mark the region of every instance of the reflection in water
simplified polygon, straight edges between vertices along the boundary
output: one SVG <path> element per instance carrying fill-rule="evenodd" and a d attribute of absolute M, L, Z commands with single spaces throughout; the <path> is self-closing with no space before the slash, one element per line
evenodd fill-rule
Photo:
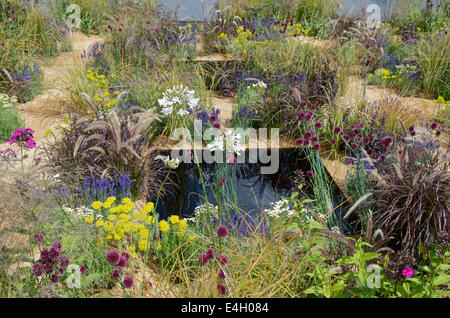
<path fill-rule="evenodd" d="M 233 166 L 229 164 L 201 164 L 202 174 L 205 184 L 208 202 L 217 205 L 217 194 L 221 178 L 227 179 L 225 185 L 221 188 L 222 192 L 221 199 L 223 204 L 228 206 L 233 205 L 236 209 L 235 202 L 240 211 L 253 214 L 258 213 L 262 210 L 270 207 L 270 203 L 290 195 L 294 189 L 297 170 L 309 171 L 309 164 L 298 148 L 279 149 L 280 164 L 278 172 L 274 174 L 261 174 L 262 163 L 248 163 L 248 151 L 246 155 L 246 163 L 239 163 Z M 157 210 L 161 217 L 173 214 L 177 214 L 183 217 L 192 216 L 196 207 L 205 203 L 205 194 L 199 176 L 197 167 L 194 163 L 186 164 L 182 163 L 171 177 L 177 187 L 168 185 L 166 189 L 169 194 L 158 206 Z M 336 199 L 340 201 L 342 196 L 335 185 L 334 190 Z M 303 188 L 308 195 L 312 196 L 312 191 L 308 184 Z M 233 208 L 228 213 L 234 214 Z"/>

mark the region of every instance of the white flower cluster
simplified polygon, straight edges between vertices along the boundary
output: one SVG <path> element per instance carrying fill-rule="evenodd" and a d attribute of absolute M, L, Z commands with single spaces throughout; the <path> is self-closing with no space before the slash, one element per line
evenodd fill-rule
<path fill-rule="evenodd" d="M 228 133 L 223 133 L 214 137 L 216 138 L 211 143 L 207 144 L 207 148 L 211 151 L 222 151 L 225 149 L 230 152 L 239 155 L 244 151 L 245 151 L 245 147 L 242 142 L 240 134 Z"/>
<path fill-rule="evenodd" d="M 14 96 L 11 97 L 6 94 L 0 94 L 0 108 L 10 108 L 14 107 L 17 103 L 17 98 Z"/>
<path fill-rule="evenodd" d="M 407 77 L 409 74 L 414 72 L 417 71 L 417 67 L 415 65 L 409 64 L 401 64 L 395 66 L 396 70 L 400 75 L 402 77 Z"/>
<path fill-rule="evenodd" d="M 289 205 L 289 201 L 287 199 L 283 199 L 276 202 L 272 202 L 271 204 L 271 208 L 263 210 L 271 217 L 278 218 L 282 215 L 285 214 L 289 217 L 295 216 L 296 214 L 295 210 L 290 209 Z"/>
<path fill-rule="evenodd" d="M 162 108 L 161 112 L 165 117 L 171 114 L 175 111 L 182 116 L 189 114 L 186 107 L 192 110 L 199 105 L 199 99 L 194 97 L 194 90 L 189 90 L 181 84 L 165 91 L 162 98 L 157 100 L 159 104 Z"/>
<path fill-rule="evenodd" d="M 159 155 L 155 157 L 155 160 L 162 160 L 166 166 L 167 166 L 171 169 L 175 169 L 179 166 L 180 162 L 180 161 L 178 158 L 172 159 L 171 160 L 169 156 L 165 156 Z"/>
<path fill-rule="evenodd" d="M 65 206 L 61 208 L 63 209 L 63 211 L 76 217 L 83 218 L 87 217 L 88 216 L 92 216 L 96 218 L 97 220 L 99 219 L 103 219 L 103 217 L 101 214 L 97 214 L 94 210 L 90 208 L 85 206 L 81 206 L 74 209 L 66 206 Z"/>
<path fill-rule="evenodd" d="M 214 206 L 214 205 L 210 203 L 205 203 L 207 204 L 200 205 L 194 208 L 194 216 L 190 218 L 186 218 L 186 220 L 192 222 L 196 222 L 197 218 L 203 214 L 207 214 L 208 212 L 208 206 L 209 208 L 209 212 L 213 215 L 218 215 L 218 206 Z"/>

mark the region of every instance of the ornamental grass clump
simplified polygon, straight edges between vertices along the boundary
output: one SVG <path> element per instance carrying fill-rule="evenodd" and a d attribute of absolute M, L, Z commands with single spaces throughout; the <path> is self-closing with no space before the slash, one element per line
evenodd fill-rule
<path fill-rule="evenodd" d="M 420 248 L 427 247 L 436 241 L 440 232 L 448 232 L 450 228 L 449 212 L 450 200 L 450 178 L 448 152 L 441 149 L 432 136 L 432 129 L 421 131 L 420 136 L 412 126 L 408 137 L 405 131 L 401 142 L 396 149 L 386 160 L 390 164 L 380 166 L 378 170 L 379 179 L 373 191 L 373 199 L 367 202 L 373 212 L 373 220 L 376 227 L 386 235 L 394 238 L 391 242 L 392 247 L 398 250 L 405 251 L 411 255 L 417 255 Z"/>

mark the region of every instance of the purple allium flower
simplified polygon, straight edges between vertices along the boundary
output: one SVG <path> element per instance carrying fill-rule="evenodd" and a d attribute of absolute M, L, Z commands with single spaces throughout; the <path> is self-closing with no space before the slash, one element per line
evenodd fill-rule
<path fill-rule="evenodd" d="M 52 247 L 49 252 L 49 258 L 54 261 L 56 261 L 60 255 L 61 254 L 59 249 L 55 247 Z"/>
<path fill-rule="evenodd" d="M 84 264 L 80 266 L 79 269 L 81 274 L 84 274 L 86 271 L 86 267 Z"/>
<path fill-rule="evenodd" d="M 227 290 L 225 286 L 221 284 L 218 284 L 218 291 L 220 295 L 225 295 L 227 291 Z"/>
<path fill-rule="evenodd" d="M 61 266 L 65 268 L 69 266 L 70 262 L 70 260 L 68 256 L 67 255 L 63 255 L 59 257 L 59 262 L 61 265 Z"/>
<path fill-rule="evenodd" d="M 118 264 L 120 260 L 120 255 L 118 251 L 113 249 L 109 251 L 108 250 L 107 257 L 107 261 L 112 265 L 118 265 Z"/>
<path fill-rule="evenodd" d="M 306 119 L 310 120 L 311 119 L 315 116 L 314 115 L 311 111 L 308 111 L 306 114 Z"/>
<path fill-rule="evenodd" d="M 226 276 L 225 275 L 224 271 L 222 270 L 220 270 L 218 274 L 219 278 L 222 280 L 224 280 Z"/>
<path fill-rule="evenodd" d="M 303 142 L 304 145 L 307 146 L 311 143 L 310 142 L 308 139 L 304 139 Z"/>
<path fill-rule="evenodd" d="M 199 257 L 198 257 L 200 265 L 206 265 L 209 261 L 210 260 L 207 254 L 205 253 L 199 254 Z"/>
<path fill-rule="evenodd" d="M 321 143 L 315 143 L 313 146 L 314 149 L 316 150 L 320 150 L 321 145 L 319 144 Z"/>
<path fill-rule="evenodd" d="M 220 129 L 220 123 L 219 122 L 215 122 L 213 126 L 214 128 L 219 129 Z"/>
<path fill-rule="evenodd" d="M 297 138 L 296 141 L 296 143 L 300 145 L 303 144 L 303 139 L 301 138 Z"/>
<path fill-rule="evenodd" d="M 416 134 L 416 132 L 414 130 L 410 132 L 411 136 L 415 136 Z"/>
<path fill-rule="evenodd" d="M 436 136 L 440 136 L 441 135 L 441 131 L 439 130 L 436 131 Z"/>
<path fill-rule="evenodd" d="M 352 149 L 355 149 L 359 146 L 355 143 L 352 143 L 351 146 Z"/>
<path fill-rule="evenodd" d="M 125 257 L 125 258 L 127 262 L 129 261 L 131 257 L 129 253 L 125 252 L 122 252 L 121 256 Z"/>
<path fill-rule="evenodd" d="M 220 183 L 220 185 L 221 187 L 225 185 L 226 183 L 226 179 L 222 177 Z"/>
<path fill-rule="evenodd" d="M 219 255 L 217 258 L 218 261 L 220 265 L 224 266 L 224 265 L 228 264 L 228 260 L 226 256 L 224 255 Z"/>
<path fill-rule="evenodd" d="M 214 115 L 211 115 L 209 120 L 212 122 L 215 122 L 217 119 L 218 118 Z"/>
<path fill-rule="evenodd" d="M 38 232 L 37 232 L 33 234 L 33 242 L 39 244 L 43 242 L 44 241 L 44 237 L 42 233 Z"/>
<path fill-rule="evenodd" d="M 49 251 L 46 249 L 45 249 L 41 251 L 40 258 L 42 261 L 46 261 L 49 260 Z"/>
<path fill-rule="evenodd" d="M 340 133 L 341 131 L 340 127 L 335 127 L 334 133 L 335 132 L 336 133 Z"/>
<path fill-rule="evenodd" d="M 319 129 L 323 128 L 322 127 L 322 123 L 319 121 L 318 120 L 315 124 L 315 127 Z"/>
<path fill-rule="evenodd" d="M 62 248 L 62 243 L 59 241 L 54 241 L 52 245 L 52 247 L 54 247 L 59 250 L 63 249 Z"/>
<path fill-rule="evenodd" d="M 371 140 L 367 137 L 364 138 L 364 143 L 369 143 L 370 141 Z"/>
<path fill-rule="evenodd" d="M 313 142 L 317 142 L 318 141 L 318 137 L 316 136 L 315 136 L 311 138 L 312 143 Z"/>
<path fill-rule="evenodd" d="M 305 134 L 305 138 L 310 139 L 313 135 L 312 131 L 306 131 Z"/>
<path fill-rule="evenodd" d="M 134 285 L 134 281 L 132 277 L 128 275 L 126 275 L 123 280 L 124 287 L 126 288 L 130 288 Z"/>
<path fill-rule="evenodd" d="M 334 144 L 332 145 L 336 144 L 336 139 L 334 138 L 332 139 L 331 140 L 331 144 Z"/>
<path fill-rule="evenodd" d="M 113 269 L 112 272 L 112 277 L 117 280 L 121 279 L 120 278 L 120 274 L 118 270 L 117 269 Z"/>
<path fill-rule="evenodd" d="M 48 273 L 54 272 L 55 268 L 54 263 L 51 261 L 47 261 L 45 264 L 45 268 Z"/>
<path fill-rule="evenodd" d="M 127 265 L 127 261 L 125 257 L 124 256 L 120 256 L 119 261 L 117 265 L 120 268 L 125 268 Z"/>
<path fill-rule="evenodd" d="M 51 282 L 53 283 L 57 283 L 59 280 L 59 276 L 56 274 L 52 274 L 51 277 Z"/>
<path fill-rule="evenodd" d="M 309 170 L 306 172 L 306 176 L 311 179 L 311 177 L 312 179 L 314 175 L 313 171 Z"/>
<path fill-rule="evenodd" d="M 304 111 L 300 110 L 298 113 L 299 118 L 304 118 L 305 116 L 305 115 Z"/>
<path fill-rule="evenodd" d="M 409 131 L 412 132 L 414 131 L 414 126 L 410 126 L 412 127 L 409 127 Z"/>
<path fill-rule="evenodd" d="M 216 258 L 216 254 L 214 250 L 212 249 L 208 249 L 207 253 L 206 253 L 210 261 L 211 260 Z"/>
<path fill-rule="evenodd" d="M 308 104 L 307 103 L 306 101 L 302 101 L 301 104 L 302 107 L 304 107 Z"/>
<path fill-rule="evenodd" d="M 406 267 L 402 272 L 403 276 L 404 276 L 408 278 L 409 278 L 414 274 L 414 270 L 410 267 Z"/>
<path fill-rule="evenodd" d="M 433 129 L 433 130 L 437 128 L 437 123 L 435 122 L 434 121 L 431 125 L 431 129 Z"/>
<path fill-rule="evenodd" d="M 317 108 L 315 104 L 312 104 L 311 107 L 312 110 L 316 110 Z"/>
<path fill-rule="evenodd" d="M 351 140 L 350 139 L 350 136 L 349 135 L 345 135 L 344 139 L 347 141 Z"/>
<path fill-rule="evenodd" d="M 37 262 L 33 264 L 32 268 L 33 272 L 36 276 L 40 276 L 44 274 L 45 270 L 45 266 L 41 263 L 39 262 Z"/>
<path fill-rule="evenodd" d="M 223 238 L 228 236 L 228 229 L 224 226 L 219 226 L 217 232 L 217 236 Z"/>
<path fill-rule="evenodd" d="M 57 269 L 58 273 L 58 274 L 63 275 L 65 273 L 65 269 L 62 267 L 60 267 Z"/>

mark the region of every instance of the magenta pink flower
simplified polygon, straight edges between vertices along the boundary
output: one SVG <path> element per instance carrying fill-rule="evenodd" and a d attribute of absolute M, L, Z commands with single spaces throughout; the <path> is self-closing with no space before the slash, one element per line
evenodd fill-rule
<path fill-rule="evenodd" d="M 198 257 L 200 265 L 203 265 L 201 266 L 208 264 L 208 263 L 210 260 L 210 259 L 206 253 L 199 254 L 199 257 Z"/>
<path fill-rule="evenodd" d="M 120 278 L 120 274 L 118 270 L 117 269 L 113 269 L 112 272 L 112 276 L 115 280 L 119 280 Z"/>
<path fill-rule="evenodd" d="M 42 233 L 38 232 L 37 232 L 33 234 L 33 242 L 39 244 L 43 242 L 44 241 L 44 237 Z"/>
<path fill-rule="evenodd" d="M 78 268 L 80 269 L 80 273 L 83 274 L 86 272 L 86 266 L 84 265 L 82 265 Z"/>
<path fill-rule="evenodd" d="M 221 280 L 225 280 L 225 276 L 226 278 L 224 271 L 222 270 L 220 270 L 218 274 L 218 275 Z"/>
<path fill-rule="evenodd" d="M 314 174 L 313 171 L 309 170 L 306 172 L 306 176 L 309 178 L 313 178 Z"/>
<path fill-rule="evenodd" d="M 220 124 L 221 123 L 217 122 L 215 123 L 214 123 L 213 127 L 217 129 L 220 129 Z"/>
<path fill-rule="evenodd" d="M 313 135 L 312 131 L 306 131 L 305 133 L 305 137 L 308 139 L 310 139 Z"/>
<path fill-rule="evenodd" d="M 298 113 L 299 118 L 304 118 L 305 116 L 305 115 L 304 111 L 300 110 Z"/>
<path fill-rule="evenodd" d="M 406 267 L 402 272 L 403 276 L 404 276 L 408 278 L 409 278 L 414 274 L 414 270 L 410 267 Z"/>
<path fill-rule="evenodd" d="M 341 131 L 340 127 L 335 127 L 334 133 L 335 132 L 336 133 L 340 133 Z"/>
<path fill-rule="evenodd" d="M 224 255 L 219 255 L 217 258 L 218 261 L 220 265 L 224 266 L 224 265 L 228 264 L 228 260 L 226 256 Z"/>
<path fill-rule="evenodd" d="M 303 139 L 301 138 L 297 138 L 296 141 L 296 143 L 300 145 L 303 144 Z"/>
<path fill-rule="evenodd" d="M 226 183 L 226 179 L 222 177 L 220 183 L 220 185 L 221 187 L 225 185 Z"/>
<path fill-rule="evenodd" d="M 320 150 L 321 145 L 319 144 L 321 143 L 315 143 L 313 146 L 314 149 L 316 150 Z"/>
<path fill-rule="evenodd" d="M 56 274 L 52 274 L 51 277 L 51 282 L 53 283 L 57 283 L 59 280 L 59 276 Z"/>
<path fill-rule="evenodd" d="M 319 129 L 323 128 L 322 127 L 322 123 L 319 121 L 315 123 L 315 127 Z"/>
<path fill-rule="evenodd" d="M 304 107 L 308 104 L 307 103 L 306 101 L 302 101 L 301 104 L 302 107 Z"/>
<path fill-rule="evenodd" d="M 331 140 L 331 144 L 334 144 L 332 145 L 336 144 L 336 139 L 334 138 L 332 139 Z"/>

